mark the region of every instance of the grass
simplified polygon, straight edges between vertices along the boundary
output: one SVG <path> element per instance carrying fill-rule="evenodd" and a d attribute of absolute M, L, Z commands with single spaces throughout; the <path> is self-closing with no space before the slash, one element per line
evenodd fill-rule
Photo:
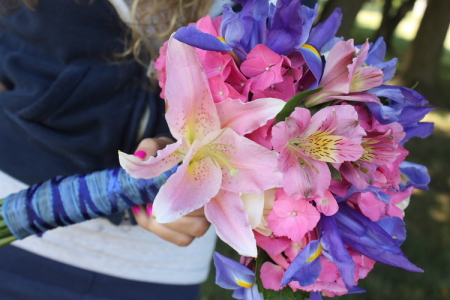
<path fill-rule="evenodd" d="M 410 205 L 407 209 L 405 220 L 408 233 L 408 237 L 402 247 L 403 251 L 414 264 L 425 270 L 425 273 L 412 273 L 396 268 L 377 263 L 374 269 L 366 279 L 360 280 L 359 286 L 366 290 L 365 294 L 349 295 L 343 296 L 338 299 L 349 300 L 377 300 L 381 299 L 412 300 L 432 299 L 433 300 L 450 299 L 450 160 L 450 98 L 450 54 L 449 50 L 444 50 L 440 75 L 441 81 L 436 90 L 421 90 L 419 85 L 418 90 L 429 99 L 430 103 L 437 108 L 428 119 L 432 121 L 436 120 L 436 129 L 432 136 L 424 140 L 417 138 L 409 141 L 405 146 L 411 152 L 406 160 L 427 166 L 432 179 L 429 192 L 417 192 L 412 196 Z M 214 268 L 212 267 L 209 279 L 203 286 L 201 300 L 232 300 L 230 291 L 224 290 L 214 285 Z M 401 60 L 409 45 L 409 40 L 396 36 L 393 42 L 393 51 Z M 370 29 L 358 27 L 352 33 L 356 44 L 362 44 L 367 37 L 372 37 L 374 32 Z M 238 259 L 238 255 L 220 240 L 216 248 L 219 252 L 232 258 Z"/>

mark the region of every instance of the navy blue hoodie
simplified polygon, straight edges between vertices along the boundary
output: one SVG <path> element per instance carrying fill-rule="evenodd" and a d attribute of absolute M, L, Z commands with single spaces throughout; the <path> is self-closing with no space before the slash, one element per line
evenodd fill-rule
<path fill-rule="evenodd" d="M 60 175 L 70 175 L 78 173 L 87 173 L 108 168 L 118 167 L 118 149 L 131 154 L 137 145 L 136 134 L 142 114 L 146 106 L 150 106 L 151 116 L 144 135 L 148 137 L 169 134 L 164 118 L 164 101 L 147 89 L 146 69 L 131 58 L 118 60 L 115 55 L 123 51 L 127 31 L 111 4 L 106 0 L 95 0 L 88 4 L 86 0 L 40 0 L 38 8 L 33 10 L 25 6 L 0 17 L 0 80 L 9 90 L 0 93 L 0 169 L 25 183 L 32 184 Z"/>

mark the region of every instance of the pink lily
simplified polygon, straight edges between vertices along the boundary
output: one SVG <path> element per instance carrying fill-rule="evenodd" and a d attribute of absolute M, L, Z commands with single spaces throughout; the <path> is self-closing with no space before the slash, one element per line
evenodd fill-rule
<path fill-rule="evenodd" d="M 274 149 L 280 153 L 278 161 L 278 168 L 284 174 L 283 183 L 284 189 L 288 195 L 296 199 L 323 196 L 330 185 L 331 179 L 331 173 L 327 164 L 348 161 L 355 161 L 363 154 L 364 150 L 361 146 L 361 139 L 365 132 L 358 123 L 357 114 L 354 108 L 349 105 L 328 106 L 311 117 L 310 110 L 303 108 L 297 108 L 286 121 L 277 123 L 272 130 L 273 134 L 272 141 Z"/>
<path fill-rule="evenodd" d="M 281 186 L 281 173 L 275 172 L 277 153 L 269 150 L 240 135 L 236 131 L 246 133 L 255 130 L 264 120 L 257 120 L 259 115 L 266 121 L 273 118 L 280 111 L 284 104 L 283 100 L 271 99 L 271 105 L 266 106 L 257 101 L 246 104 L 243 110 L 255 121 L 248 124 L 244 114 L 229 118 L 224 112 L 235 113 L 232 109 L 223 108 L 222 116 L 227 122 L 226 127 L 221 126 L 222 121 L 213 100 L 207 79 L 194 48 L 171 38 L 168 45 L 166 66 L 167 76 L 165 95 L 167 108 L 166 117 L 171 133 L 178 141 L 157 152 L 157 157 L 151 157 L 146 161 L 140 161 L 136 156 L 119 153 L 121 166 L 133 177 L 152 178 L 182 162 L 176 173 L 172 175 L 160 190 L 154 202 L 153 213 L 157 222 L 165 223 L 172 222 L 194 210 L 205 206 L 205 213 L 210 222 L 214 224 L 219 235 L 242 255 L 256 256 L 256 243 L 239 193 L 260 193 L 268 189 Z M 234 106 L 235 102 L 231 100 L 220 104 Z M 279 103 L 278 108 L 274 107 L 273 103 Z"/>
<path fill-rule="evenodd" d="M 368 54 L 370 46 L 367 40 L 357 53 L 355 49 L 353 40 L 351 40 L 338 42 L 331 50 L 327 58 L 322 79 L 320 81 L 319 86 L 323 86 L 322 90 L 306 99 L 305 106 L 309 107 L 333 100 L 356 101 L 363 102 L 379 102 L 379 99 L 373 94 L 363 92 L 373 88 L 379 86 L 383 83 L 383 71 L 373 66 L 364 67 L 363 64 Z"/>

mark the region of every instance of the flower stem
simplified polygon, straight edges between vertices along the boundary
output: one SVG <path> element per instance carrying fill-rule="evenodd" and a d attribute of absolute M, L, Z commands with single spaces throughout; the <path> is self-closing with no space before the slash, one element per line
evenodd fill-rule
<path fill-rule="evenodd" d="M 3 220 L 2 210 L 4 199 L 0 199 L 0 247 L 4 246 L 12 242 L 17 239 L 10 231 L 4 219 Z"/>

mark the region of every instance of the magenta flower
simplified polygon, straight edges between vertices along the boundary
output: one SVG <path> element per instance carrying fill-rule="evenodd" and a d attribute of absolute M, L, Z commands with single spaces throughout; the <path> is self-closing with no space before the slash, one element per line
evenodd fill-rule
<path fill-rule="evenodd" d="M 351 105 L 328 106 L 311 117 L 310 110 L 303 108 L 297 108 L 286 121 L 277 123 L 272 130 L 273 135 L 272 142 L 274 149 L 280 153 L 278 160 L 278 170 L 284 174 L 283 185 L 286 193 L 296 199 L 323 196 L 330 185 L 331 179 L 331 173 L 326 163 L 338 163 L 346 161 L 355 161 L 363 154 L 364 150 L 361 146 L 361 137 L 366 134 L 359 124 L 355 110 Z"/>

